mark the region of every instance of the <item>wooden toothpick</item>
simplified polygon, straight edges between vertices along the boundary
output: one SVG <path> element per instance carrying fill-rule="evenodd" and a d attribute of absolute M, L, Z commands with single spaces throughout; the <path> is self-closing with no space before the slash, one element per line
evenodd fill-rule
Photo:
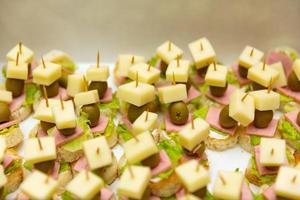
<path fill-rule="evenodd" d="M 169 40 L 168 45 L 168 51 L 171 51 L 172 45 L 172 44 Z"/>
<path fill-rule="evenodd" d="M 149 113 L 148 115 L 149 111 L 147 108 L 145 119 L 145 123 L 148 119 L 148 117 Z"/>
<path fill-rule="evenodd" d="M 43 94 L 46 102 L 46 106 L 49 107 L 49 104 L 47 92 L 45 86 L 44 85 L 42 86 L 43 90 Z"/>
<path fill-rule="evenodd" d="M 172 76 L 172 84 L 175 85 L 176 83 L 175 79 L 175 75 L 173 71 Z"/>
<path fill-rule="evenodd" d="M 180 65 L 180 58 L 178 54 L 176 58 L 177 63 L 177 67 L 181 66 Z"/>
<path fill-rule="evenodd" d="M 49 176 L 47 176 L 45 180 L 45 184 L 48 184 L 49 180 Z"/>
<path fill-rule="evenodd" d="M 192 114 L 191 119 L 191 123 L 192 129 L 196 128 L 194 126 L 194 116 Z"/>
<path fill-rule="evenodd" d="M 270 93 L 272 89 L 272 87 L 273 77 L 271 77 L 268 88 L 268 93 Z"/>
<path fill-rule="evenodd" d="M 226 186 L 226 181 L 222 175 L 220 175 L 220 178 L 224 186 L 225 184 Z"/>
<path fill-rule="evenodd" d="M 22 42 L 19 42 L 19 53 L 22 54 Z"/>
<path fill-rule="evenodd" d="M 249 93 L 248 92 L 246 93 L 245 94 L 242 98 L 241 101 L 243 102 L 245 100 Z"/>
<path fill-rule="evenodd" d="M 40 151 L 41 150 L 43 150 L 43 148 L 42 144 L 40 140 L 40 138 L 37 138 Z"/>
<path fill-rule="evenodd" d="M 139 142 L 139 140 L 137 136 L 132 133 L 131 134 L 133 138 L 134 138 L 136 142 Z"/>
<path fill-rule="evenodd" d="M 132 170 L 131 165 L 128 165 L 128 169 L 131 177 L 133 179 L 134 178 L 134 174 Z"/>
<path fill-rule="evenodd" d="M 41 58 L 42 60 L 42 65 L 45 70 L 46 67 L 43 57 Z"/>
<path fill-rule="evenodd" d="M 60 98 L 61 109 L 64 110 L 64 105 L 61 95 L 59 96 Z"/>
<path fill-rule="evenodd" d="M 97 155 L 101 154 L 100 153 L 100 149 L 101 148 L 97 147 L 96 152 Z"/>
<path fill-rule="evenodd" d="M 135 62 L 135 56 L 133 56 L 132 55 L 131 64 L 134 64 Z"/>
<path fill-rule="evenodd" d="M 216 68 L 216 64 L 217 63 L 213 62 L 214 70 L 214 71 L 218 70 Z"/>
<path fill-rule="evenodd" d="M 86 178 L 88 181 L 89 179 L 89 173 L 88 169 L 85 170 Z"/>
<path fill-rule="evenodd" d="M 270 154 L 273 155 L 274 153 L 274 148 L 272 148 Z"/>
<path fill-rule="evenodd" d="M 252 57 L 254 52 L 254 48 L 253 47 L 250 53 L 251 58 Z"/>
<path fill-rule="evenodd" d="M 139 76 L 137 71 L 136 73 L 136 87 L 138 87 L 139 81 Z"/>
<path fill-rule="evenodd" d="M 85 76 L 83 76 L 84 90 L 87 91 L 88 91 L 88 84 L 86 80 Z"/>
<path fill-rule="evenodd" d="M 264 60 L 263 65 L 263 72 L 265 69 L 266 64 Z"/>
<path fill-rule="evenodd" d="M 19 62 L 19 52 L 17 53 L 16 62 L 16 66 L 18 66 Z"/>
<path fill-rule="evenodd" d="M 97 54 L 96 63 L 96 67 L 99 68 L 100 66 L 100 54 L 98 49 Z"/>
<path fill-rule="evenodd" d="M 295 183 L 297 178 L 297 175 L 294 175 L 292 179 L 292 183 Z"/>
<path fill-rule="evenodd" d="M 149 63 L 148 66 L 147 71 L 150 71 L 151 67 L 151 65 Z"/>
<path fill-rule="evenodd" d="M 203 49 L 203 45 L 201 41 L 200 44 L 200 51 L 203 51 L 204 47 Z"/>

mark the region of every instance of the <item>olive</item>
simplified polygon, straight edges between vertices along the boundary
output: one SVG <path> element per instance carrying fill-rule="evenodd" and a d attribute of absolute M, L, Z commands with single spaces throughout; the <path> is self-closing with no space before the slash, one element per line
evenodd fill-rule
<path fill-rule="evenodd" d="M 170 118 L 172 123 L 178 125 L 182 125 L 186 123 L 188 119 L 189 115 L 189 113 L 187 105 L 183 102 L 173 102 L 169 107 L 169 112 Z"/>
<path fill-rule="evenodd" d="M 237 125 L 237 123 L 234 119 L 229 116 L 229 105 L 227 105 L 223 107 L 219 115 L 219 124 L 224 128 L 231 128 Z"/>
<path fill-rule="evenodd" d="M 43 131 L 46 132 L 51 128 L 55 126 L 55 123 L 46 122 L 44 121 L 40 121 L 40 125 Z"/>
<path fill-rule="evenodd" d="M 63 88 L 67 88 L 68 79 L 68 75 L 67 74 L 63 74 L 61 77 L 61 78 L 58 79 L 59 86 Z"/>
<path fill-rule="evenodd" d="M 51 173 L 54 166 L 55 162 L 54 160 L 49 160 L 51 161 L 46 161 L 39 163 L 34 164 L 34 167 L 38 170 L 46 174 L 50 174 Z"/>
<path fill-rule="evenodd" d="M 206 66 L 199 69 L 197 69 L 197 73 L 200 77 L 204 78 L 205 76 L 209 65 Z"/>
<path fill-rule="evenodd" d="M 192 193 L 194 194 L 194 195 L 201 198 L 201 199 L 205 197 L 207 190 L 207 189 L 208 188 L 204 187 L 199 189 Z"/>
<path fill-rule="evenodd" d="M 24 87 L 24 80 L 16 79 L 7 78 L 6 80 L 6 84 L 5 86 L 7 90 L 12 92 L 12 96 L 14 97 L 18 97 L 19 96 L 23 93 Z"/>
<path fill-rule="evenodd" d="M 293 71 L 289 74 L 288 79 L 288 86 L 292 91 L 296 91 L 296 92 L 300 91 L 300 82 L 297 77 L 294 71 Z"/>
<path fill-rule="evenodd" d="M 147 110 L 147 104 L 139 107 L 134 105 L 130 104 L 128 110 L 127 116 L 129 121 L 132 123 L 145 111 Z"/>
<path fill-rule="evenodd" d="M 192 84 L 192 82 L 190 78 L 189 77 L 186 83 L 186 87 L 187 91 L 189 90 Z"/>
<path fill-rule="evenodd" d="M 227 89 L 228 85 L 227 82 L 225 86 L 225 87 L 209 86 L 211 94 L 214 96 L 219 97 L 223 96 Z"/>
<path fill-rule="evenodd" d="M 8 104 L 4 102 L 0 102 L 0 123 L 9 121 L 10 119 L 11 112 L 9 108 L 9 105 Z"/>
<path fill-rule="evenodd" d="M 48 86 L 45 86 L 47 94 L 47 95 L 49 98 L 57 96 L 59 92 L 59 85 L 58 81 L 54 81 L 53 83 Z"/>
<path fill-rule="evenodd" d="M 82 112 L 86 113 L 88 117 L 89 123 L 89 125 L 92 127 L 96 127 L 94 126 L 98 125 L 99 120 L 100 116 L 100 112 L 98 107 L 97 104 L 93 103 L 95 104 L 91 104 L 85 105 L 81 108 Z"/>
<path fill-rule="evenodd" d="M 245 78 L 247 78 L 248 70 L 248 69 L 244 67 L 239 65 L 238 68 L 239 75 L 243 78 L 247 79 Z"/>
<path fill-rule="evenodd" d="M 0 190 L 0 197 L 4 197 L 4 187 L 1 187 Z"/>
<path fill-rule="evenodd" d="M 160 160 L 160 155 L 161 154 L 158 153 L 154 154 L 151 156 L 147 158 L 140 162 L 145 166 L 149 166 L 147 167 L 153 168 L 157 166 L 159 164 Z"/>
<path fill-rule="evenodd" d="M 266 87 L 265 87 L 255 82 L 252 82 L 252 90 L 263 90 L 268 88 Z"/>
<path fill-rule="evenodd" d="M 159 112 L 160 108 L 160 103 L 157 97 L 155 100 L 150 102 L 147 104 L 146 105 L 146 106 L 145 110 L 149 110 L 147 111 L 155 113 Z"/>
<path fill-rule="evenodd" d="M 105 81 L 93 81 L 89 84 L 88 89 L 89 90 L 97 90 L 98 92 L 99 97 L 100 99 L 103 98 L 107 89 L 107 82 Z"/>
<path fill-rule="evenodd" d="M 296 123 L 300 126 L 300 113 L 299 111 L 297 115 L 297 119 Z"/>
<path fill-rule="evenodd" d="M 147 187 L 144 192 L 143 195 L 140 200 L 149 200 L 151 195 L 151 191 L 149 187 Z M 131 198 L 127 198 L 130 200 L 135 200 L 137 199 Z"/>
<path fill-rule="evenodd" d="M 273 112 L 272 110 L 264 111 L 255 110 L 254 122 L 253 122 L 255 127 L 260 128 L 266 128 L 269 124 L 271 121 L 273 117 Z"/>
<path fill-rule="evenodd" d="M 65 129 L 58 129 L 62 135 L 67 136 L 73 135 L 75 132 L 75 128 L 67 128 Z"/>
<path fill-rule="evenodd" d="M 197 150 L 195 152 L 194 148 L 192 151 L 186 151 L 187 155 L 201 157 L 205 151 L 205 143 L 203 142 L 201 142 L 198 146 L 196 146 Z M 198 147 L 199 146 L 200 144 L 200 147 Z"/>
<path fill-rule="evenodd" d="M 163 61 L 161 61 L 160 64 L 160 71 L 162 75 L 165 75 L 168 65 L 168 64 Z"/>

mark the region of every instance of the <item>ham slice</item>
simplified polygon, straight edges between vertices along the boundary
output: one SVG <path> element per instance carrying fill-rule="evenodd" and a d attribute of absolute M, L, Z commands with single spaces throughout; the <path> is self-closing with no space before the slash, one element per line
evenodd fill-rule
<path fill-rule="evenodd" d="M 192 85 L 189 89 L 188 94 L 188 96 L 186 100 L 183 101 L 186 103 L 187 103 L 200 96 L 200 92 L 194 87 Z"/>
<path fill-rule="evenodd" d="M 230 135 L 234 135 L 237 127 L 235 127 L 228 129 L 222 127 L 219 123 L 219 119 L 220 111 L 222 111 L 218 108 L 212 107 L 210 107 L 207 114 L 206 119 L 206 120 L 210 125 L 212 127 L 224 133 L 226 133 Z"/>
<path fill-rule="evenodd" d="M 112 101 L 113 96 L 112 93 L 112 89 L 111 88 L 107 88 L 107 89 L 103 97 L 103 98 L 99 101 L 103 103 L 107 103 L 111 101 Z"/>
<path fill-rule="evenodd" d="M 262 165 L 261 166 L 260 159 L 260 149 L 259 145 L 255 146 L 254 145 L 254 150 L 255 156 L 256 166 L 258 171 L 260 175 L 264 175 L 275 174 L 277 173 L 278 169 L 274 168 L 267 168 Z"/>
<path fill-rule="evenodd" d="M 99 200 L 110 200 L 113 196 L 113 192 L 106 188 L 102 188 L 100 191 L 100 195 L 101 193 Z"/>
<path fill-rule="evenodd" d="M 266 63 L 269 64 L 273 64 L 277 62 L 281 62 L 284 68 L 286 76 L 292 71 L 293 60 L 290 58 L 285 54 L 281 52 L 277 52 L 274 51 L 270 52 L 269 52 L 266 58 Z"/>
<path fill-rule="evenodd" d="M 268 188 L 263 192 L 263 196 L 264 196 L 266 200 L 277 200 L 276 194 L 274 190 L 274 185 L 272 185 L 272 186 Z"/>
<path fill-rule="evenodd" d="M 300 131 L 300 127 L 297 123 L 296 120 L 297 122 L 297 116 L 299 111 L 297 110 L 295 111 L 293 111 L 285 114 L 285 117 L 293 126 L 294 127 L 298 130 L 299 133 Z"/>
<path fill-rule="evenodd" d="M 14 161 L 14 157 L 13 157 L 10 155 L 5 155 L 3 162 L 4 169 L 5 168 L 6 168 L 10 166 L 13 162 Z"/>
<path fill-rule="evenodd" d="M 25 100 L 25 94 L 23 91 L 23 94 L 18 97 L 14 98 L 13 99 L 9 106 L 11 111 L 12 112 L 13 112 L 21 108 L 23 104 L 23 103 Z"/>
<path fill-rule="evenodd" d="M 300 103 L 300 92 L 295 92 L 291 90 L 287 87 L 278 87 L 277 90 L 281 93 L 289 97 L 290 97 L 299 103 Z"/>
<path fill-rule="evenodd" d="M 18 198 L 16 199 L 21 200 L 30 200 L 30 198 L 26 195 L 23 193 L 19 193 Z"/>
<path fill-rule="evenodd" d="M 253 200 L 253 197 L 251 192 L 249 188 L 247 183 L 244 181 L 242 185 L 241 199 L 239 200 Z"/>
<path fill-rule="evenodd" d="M 37 135 L 37 137 L 45 137 L 49 135 L 42 129 L 42 128 L 38 128 Z"/>
<path fill-rule="evenodd" d="M 215 101 L 220 104 L 224 105 L 228 105 L 230 100 L 230 96 L 232 92 L 233 93 L 236 89 L 237 88 L 231 85 L 228 85 L 227 89 L 223 96 L 221 97 L 216 97 L 212 95 L 210 91 L 209 90 L 206 94 L 206 96 L 209 98 Z"/>
<path fill-rule="evenodd" d="M 170 159 L 167 154 L 163 149 L 162 151 L 160 151 L 159 155 L 160 157 L 160 161 L 158 165 L 154 168 L 151 171 L 152 176 L 155 176 L 170 169 L 172 167 L 172 163 L 171 163 Z"/>
<path fill-rule="evenodd" d="M 235 75 L 237 79 L 241 86 L 248 84 L 251 82 L 249 79 L 241 77 L 239 73 L 238 66 L 238 64 L 233 64 L 232 66 L 233 72 Z"/>
<path fill-rule="evenodd" d="M 123 115 L 122 118 L 123 124 L 125 124 L 128 129 L 131 130 L 132 128 L 132 124 L 129 120 L 127 116 L 128 115 Z"/>
<path fill-rule="evenodd" d="M 78 172 L 82 170 L 88 169 L 88 164 L 86 158 L 83 156 L 78 159 L 73 167 L 74 170 Z"/>
<path fill-rule="evenodd" d="M 177 191 L 175 195 L 176 197 L 176 199 L 180 199 L 182 197 L 186 194 L 186 192 L 184 188 L 181 188 L 181 189 Z"/>
<path fill-rule="evenodd" d="M 18 120 L 15 120 L 11 121 L 0 124 L 0 130 L 2 130 L 6 128 L 8 128 L 14 125 L 18 124 Z"/>
<path fill-rule="evenodd" d="M 168 112 L 166 112 L 165 115 L 165 123 L 166 131 L 171 132 L 177 132 L 181 130 L 185 125 L 191 121 L 191 114 L 189 114 L 189 118 L 186 124 L 182 125 L 176 125 L 172 123 Z"/>
<path fill-rule="evenodd" d="M 103 116 L 101 115 L 98 122 L 98 125 L 92 128 L 91 129 L 92 133 L 97 133 L 95 132 L 99 133 L 103 133 L 105 130 L 109 121 L 109 119 L 105 116 Z"/>
<path fill-rule="evenodd" d="M 193 78 L 193 79 L 195 83 L 195 84 L 199 85 L 205 82 L 204 78 L 203 78 L 197 73 L 196 72 Z"/>
<path fill-rule="evenodd" d="M 60 162 L 56 160 L 54 164 L 54 166 L 52 172 L 51 177 L 55 179 L 58 179 L 60 166 Z"/>
<path fill-rule="evenodd" d="M 249 125 L 246 130 L 246 134 L 251 135 L 256 135 L 266 137 L 273 137 L 276 131 L 278 123 L 278 120 L 276 119 L 274 119 L 269 123 L 268 127 L 264 128 L 257 128 L 252 124 Z"/>
<path fill-rule="evenodd" d="M 67 90 L 65 88 L 59 87 L 59 91 L 58 96 L 57 94 L 54 98 L 53 96 L 53 99 L 60 99 L 60 95 L 62 99 L 63 100 L 68 100 L 69 98 L 68 93 L 67 95 Z"/>
<path fill-rule="evenodd" d="M 75 129 L 75 133 L 74 134 L 69 136 L 65 136 L 62 134 L 60 132 L 56 127 L 54 130 L 54 136 L 56 145 L 58 145 L 59 146 L 64 144 L 82 135 L 83 131 L 80 127 L 77 126 Z"/>

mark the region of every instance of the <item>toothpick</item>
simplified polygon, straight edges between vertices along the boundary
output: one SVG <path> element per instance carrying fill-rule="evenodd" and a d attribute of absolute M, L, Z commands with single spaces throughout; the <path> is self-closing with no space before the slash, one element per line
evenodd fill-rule
<path fill-rule="evenodd" d="M 17 53 L 16 62 L 16 66 L 18 66 L 19 62 L 19 52 Z"/>
<path fill-rule="evenodd" d="M 264 60 L 263 65 L 263 72 L 265 69 L 266 64 Z"/>
<path fill-rule="evenodd" d="M 251 58 L 252 57 L 254 52 L 254 48 L 253 47 L 250 53 Z"/>
<path fill-rule="evenodd" d="M 43 92 L 46 103 L 46 106 L 49 107 L 49 104 L 47 92 L 45 87 L 44 85 L 43 85 L 42 89 L 43 87 Z"/>
<path fill-rule="evenodd" d="M 85 170 L 86 178 L 88 181 L 89 179 L 89 173 L 88 169 Z"/>
<path fill-rule="evenodd" d="M 292 181 L 292 183 L 295 183 L 297 178 L 297 175 L 294 175 Z"/>
<path fill-rule="evenodd" d="M 45 184 L 48 184 L 49 180 L 49 176 L 47 176 L 45 180 Z"/>
<path fill-rule="evenodd" d="M 59 96 L 60 98 L 61 109 L 64 110 L 64 106 L 63 101 L 61 95 Z"/>
<path fill-rule="evenodd" d="M 168 45 L 168 51 L 171 51 L 172 45 L 171 47 L 172 44 L 169 40 Z"/>
<path fill-rule="evenodd" d="M 100 153 L 100 149 L 101 148 L 97 147 L 96 152 L 97 155 L 101 154 Z"/>
<path fill-rule="evenodd" d="M 136 71 L 136 87 L 138 87 L 139 81 L 138 71 L 137 73 Z"/>
<path fill-rule="evenodd" d="M 245 100 L 249 93 L 248 92 L 246 93 L 245 94 L 242 98 L 241 101 L 243 102 Z"/>
<path fill-rule="evenodd" d="M 172 76 L 172 84 L 175 85 L 176 83 L 175 79 L 175 75 L 173 71 Z"/>
<path fill-rule="evenodd" d="M 220 178 L 224 186 L 225 184 L 226 186 L 226 182 L 223 176 L 221 175 L 220 174 Z"/>
<path fill-rule="evenodd" d="M 100 66 L 99 62 L 100 64 L 100 54 L 98 49 L 97 53 L 97 57 L 96 60 L 97 58 L 96 63 L 96 67 L 99 68 Z"/>
<path fill-rule="evenodd" d="M 200 158 L 197 164 L 196 171 L 197 172 L 198 172 L 200 168 L 201 164 L 201 162 L 200 164 L 201 160 Z"/>
<path fill-rule="evenodd" d="M 203 45 L 201 41 L 200 44 L 200 51 L 203 51 L 204 47 L 203 49 Z"/>
<path fill-rule="evenodd" d="M 42 60 L 42 65 L 45 70 L 46 67 L 43 57 L 41 58 Z"/>
<path fill-rule="evenodd" d="M 272 148 L 270 154 L 273 155 L 274 153 L 274 148 Z"/>
<path fill-rule="evenodd" d="M 88 91 L 88 84 L 84 75 L 83 76 L 84 90 L 87 91 Z"/>
<path fill-rule="evenodd" d="M 132 56 L 131 63 L 132 64 L 134 64 L 135 60 L 135 56 Z"/>
<path fill-rule="evenodd" d="M 133 179 L 134 178 L 134 174 L 130 165 L 128 165 L 128 169 L 131 177 Z"/>
<path fill-rule="evenodd" d="M 272 87 L 273 77 L 271 77 L 268 88 L 268 93 L 270 93 L 272 89 Z"/>
<path fill-rule="evenodd" d="M 148 120 L 148 116 L 149 110 L 147 109 L 146 113 L 145 122 Z"/>
<path fill-rule="evenodd" d="M 147 71 L 150 71 L 151 67 L 151 65 L 149 63 L 148 66 Z"/>
<path fill-rule="evenodd" d="M 22 42 L 19 42 L 19 53 L 22 54 Z"/>
<path fill-rule="evenodd" d="M 192 129 L 196 128 L 194 126 L 194 116 L 192 115 L 191 119 L 191 123 Z"/>
<path fill-rule="evenodd" d="M 43 150 L 43 147 L 41 143 L 40 138 L 37 138 L 40 151 L 41 150 Z"/>
<path fill-rule="evenodd" d="M 131 133 L 132 137 L 137 141 L 135 142 L 139 142 L 139 140 L 136 135 L 135 135 Z"/>
<path fill-rule="evenodd" d="M 214 70 L 214 71 L 218 70 L 216 68 L 216 64 L 217 63 L 213 62 Z"/>
<path fill-rule="evenodd" d="M 177 63 L 177 67 L 181 66 L 180 65 L 180 58 L 178 54 L 176 58 Z"/>

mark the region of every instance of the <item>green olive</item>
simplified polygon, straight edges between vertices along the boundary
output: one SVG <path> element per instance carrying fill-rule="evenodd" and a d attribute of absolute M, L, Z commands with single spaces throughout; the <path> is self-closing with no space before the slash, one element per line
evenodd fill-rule
<path fill-rule="evenodd" d="M 106 91 L 108 86 L 107 87 L 107 82 L 105 81 L 93 81 L 89 84 L 88 89 L 89 90 L 97 90 L 98 92 L 98 93 L 100 99 L 104 97 Z"/>
<path fill-rule="evenodd" d="M 234 119 L 229 116 L 229 105 L 227 105 L 223 107 L 220 113 L 219 118 L 219 124 L 224 128 L 231 128 L 237 125 L 237 123 Z"/>
<path fill-rule="evenodd" d="M 73 135 L 75 132 L 75 128 L 68 128 L 66 129 L 58 129 L 62 135 L 67 136 Z"/>
<path fill-rule="evenodd" d="M 147 104 L 146 105 L 145 111 L 146 110 L 148 110 L 150 112 L 156 113 L 160 111 L 160 103 L 157 97 L 154 101 L 152 101 Z"/>
<path fill-rule="evenodd" d="M 4 102 L 0 102 L 0 123 L 7 122 L 10 120 L 11 110 L 10 112 L 9 106 L 8 104 Z"/>
<path fill-rule="evenodd" d="M 4 187 L 1 187 L 0 190 L 0 197 L 4 197 Z"/>
<path fill-rule="evenodd" d="M 148 187 L 147 187 L 144 192 L 143 195 L 140 200 L 149 200 L 151 195 L 151 189 Z M 132 198 L 128 198 L 128 200 L 138 200 L 133 198 Z"/>
<path fill-rule="evenodd" d="M 293 71 L 289 74 L 288 79 L 288 86 L 292 91 L 299 92 L 300 90 L 300 82 L 297 77 L 294 71 Z"/>
<path fill-rule="evenodd" d="M 193 192 L 194 195 L 201 198 L 201 199 L 205 197 L 207 190 L 207 189 L 208 188 L 204 187 L 197 190 L 198 191 Z"/>
<path fill-rule="evenodd" d="M 163 61 L 161 61 L 160 64 L 160 71 L 162 75 L 165 75 L 168 65 L 168 64 Z"/>
<path fill-rule="evenodd" d="M 187 92 L 188 92 L 192 84 L 192 82 L 190 78 L 189 77 L 187 83 L 186 81 L 186 86 Z"/>
<path fill-rule="evenodd" d="M 88 115 L 89 125 L 92 127 L 94 127 L 98 125 L 99 120 L 100 116 L 100 112 L 98 107 L 96 103 L 92 104 L 82 106 L 81 110 Z"/>
<path fill-rule="evenodd" d="M 245 79 L 247 78 L 248 70 L 249 69 L 244 67 L 240 65 L 238 67 L 238 71 L 240 76 Z"/>
<path fill-rule="evenodd" d="M 299 111 L 297 115 L 297 119 L 296 123 L 300 126 L 300 113 Z"/>
<path fill-rule="evenodd" d="M 47 161 L 34 164 L 34 167 L 38 170 L 46 174 L 50 174 L 52 171 L 55 164 L 55 161 L 53 160 L 49 160 L 51 161 Z"/>
<path fill-rule="evenodd" d="M 16 79 L 7 78 L 6 80 L 6 84 L 5 86 L 7 90 L 12 92 L 13 97 L 17 97 L 21 95 L 23 93 L 24 87 L 24 80 Z"/>
<path fill-rule="evenodd" d="M 199 69 L 197 69 L 197 73 L 200 77 L 204 78 L 205 76 L 209 65 L 206 66 Z"/>
<path fill-rule="evenodd" d="M 61 77 L 61 78 L 58 79 L 59 85 L 59 86 L 63 88 L 67 88 L 68 79 L 68 75 L 67 74 L 63 74 Z"/>
<path fill-rule="evenodd" d="M 51 128 L 55 126 L 55 123 L 46 122 L 44 121 L 40 121 L 40 125 L 43 131 L 46 132 Z"/>
<path fill-rule="evenodd" d="M 253 122 L 255 127 L 258 128 L 266 128 L 272 120 L 273 118 L 273 112 L 272 110 L 264 111 L 255 110 L 254 122 Z"/>
<path fill-rule="evenodd" d="M 53 83 L 48 86 L 45 86 L 48 97 L 49 98 L 51 98 L 57 96 L 59 92 L 59 85 L 58 81 L 54 81 Z"/>
<path fill-rule="evenodd" d="M 170 119 L 172 123 L 178 125 L 182 125 L 186 123 L 188 119 L 189 115 L 189 113 L 187 105 L 183 102 L 175 102 L 171 104 L 170 103 L 169 109 L 169 113 Z"/>
<path fill-rule="evenodd" d="M 130 104 L 128 110 L 127 116 L 129 121 L 132 123 L 145 111 L 147 110 L 147 104 L 139 107 L 132 104 Z"/>
<path fill-rule="evenodd" d="M 263 90 L 268 88 L 266 87 L 265 87 L 255 82 L 252 82 L 252 88 L 254 91 L 259 90 Z"/>
<path fill-rule="evenodd" d="M 154 154 L 151 156 L 147 158 L 140 162 L 145 166 L 149 166 L 147 167 L 153 168 L 157 166 L 159 164 L 160 160 L 160 155 L 161 154 L 158 153 Z"/>
<path fill-rule="evenodd" d="M 227 82 L 225 86 L 225 87 L 209 86 L 211 94 L 216 97 L 220 97 L 223 96 L 227 89 L 228 86 Z"/>

